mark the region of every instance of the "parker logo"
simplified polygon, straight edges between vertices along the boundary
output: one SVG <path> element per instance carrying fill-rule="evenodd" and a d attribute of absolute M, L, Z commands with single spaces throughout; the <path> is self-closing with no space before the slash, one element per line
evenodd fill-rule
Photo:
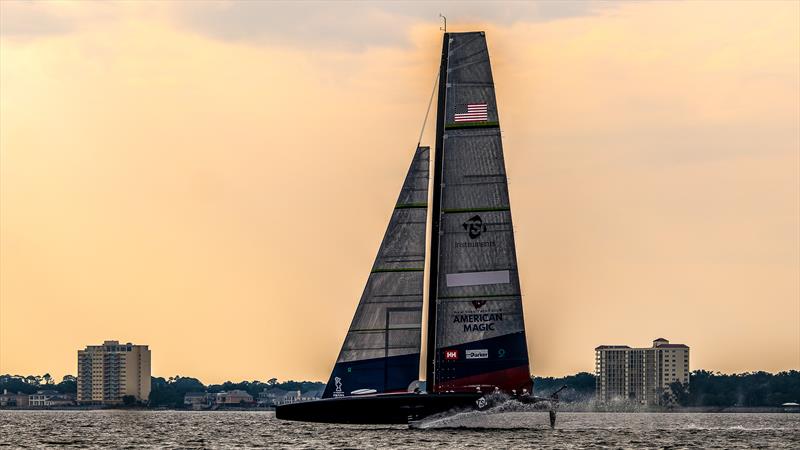
<path fill-rule="evenodd" d="M 466 359 L 486 359 L 489 357 L 489 353 L 488 349 L 469 349 L 465 351 L 465 355 Z"/>
<path fill-rule="evenodd" d="M 474 300 L 471 302 L 475 309 L 479 309 L 486 304 L 486 300 Z"/>
<path fill-rule="evenodd" d="M 468 234 L 471 239 L 476 239 L 484 232 L 488 230 L 482 219 L 479 215 L 475 215 L 463 223 L 463 227 Z"/>
<path fill-rule="evenodd" d="M 444 354 L 446 360 L 457 360 L 458 358 L 458 350 L 446 350 Z"/>

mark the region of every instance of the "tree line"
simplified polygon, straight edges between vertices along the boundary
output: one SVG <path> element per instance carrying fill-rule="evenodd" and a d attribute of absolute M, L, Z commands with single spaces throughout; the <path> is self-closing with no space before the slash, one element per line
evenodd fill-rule
<path fill-rule="evenodd" d="M 737 374 L 724 374 L 701 370 L 695 370 L 690 375 L 690 383 L 686 385 L 679 383 L 674 383 L 670 386 L 677 402 L 681 406 L 711 406 L 718 407 L 739 406 L 750 407 L 779 406 L 784 403 L 791 402 L 800 402 L 800 371 L 794 370 L 773 374 L 762 371 Z"/>
<path fill-rule="evenodd" d="M 752 407 L 777 406 L 787 402 L 800 402 L 800 371 L 794 370 L 781 372 L 774 374 L 761 371 L 736 374 L 725 374 L 703 370 L 691 372 L 689 384 L 673 383 L 671 387 L 675 401 L 681 406 L 719 407 L 740 406 Z M 153 406 L 182 407 L 186 392 L 207 392 L 214 393 L 223 391 L 242 390 L 256 398 L 261 390 L 277 388 L 286 391 L 300 391 L 304 393 L 324 390 L 325 383 L 306 381 L 290 381 L 279 382 L 275 377 L 263 383 L 257 380 L 205 385 L 196 378 L 176 376 L 168 378 L 152 377 L 149 404 Z M 534 377 L 534 394 L 545 397 L 563 386 L 568 387 L 559 394 L 563 402 L 593 401 L 595 393 L 595 375 L 583 372 L 563 377 Z M 58 384 L 49 374 L 41 376 L 0 375 L 0 393 L 6 388 L 9 392 L 29 394 L 45 389 L 53 390 L 63 393 L 77 393 L 76 377 L 66 374 Z"/>
<path fill-rule="evenodd" d="M 685 384 L 677 382 L 670 385 L 671 395 L 679 406 L 706 407 L 729 407 L 733 406 L 754 407 L 778 406 L 787 402 L 800 402 L 800 371 L 794 370 L 781 372 L 774 374 L 762 371 L 733 374 L 725 374 L 703 370 L 696 370 L 690 373 L 689 383 Z M 575 375 L 560 377 L 534 377 L 534 391 L 536 395 L 546 396 L 563 386 L 568 387 L 558 395 L 563 402 L 592 401 L 595 395 L 595 375 L 583 372 Z"/>
<path fill-rule="evenodd" d="M 533 387 L 535 395 L 545 397 L 550 395 L 565 385 L 567 387 L 559 393 L 559 399 L 564 402 L 580 402 L 593 400 L 595 393 L 595 375 L 585 372 L 580 373 L 563 377 L 533 377 Z"/>
<path fill-rule="evenodd" d="M 42 376 L 34 375 L 23 376 L 19 375 L 9 375 L 11 374 L 0 375 L 0 394 L 5 390 L 15 393 L 33 394 L 40 390 L 52 390 L 57 391 L 62 394 L 77 392 L 77 380 L 75 376 L 69 375 L 65 375 L 59 383 L 56 383 L 48 372 Z"/>
<path fill-rule="evenodd" d="M 304 393 L 311 391 L 321 391 L 325 386 L 324 382 L 296 381 L 292 380 L 279 382 L 276 378 L 272 378 L 265 382 L 257 381 L 243 381 L 236 383 L 229 381 L 219 384 L 212 384 L 207 386 L 197 379 L 190 377 L 177 376 L 168 378 L 152 377 L 151 391 L 148 403 L 152 406 L 183 407 L 185 393 L 196 392 L 206 392 L 213 393 L 236 390 L 246 391 L 257 400 L 258 393 L 268 389 L 281 389 L 285 391 L 300 391 Z"/>

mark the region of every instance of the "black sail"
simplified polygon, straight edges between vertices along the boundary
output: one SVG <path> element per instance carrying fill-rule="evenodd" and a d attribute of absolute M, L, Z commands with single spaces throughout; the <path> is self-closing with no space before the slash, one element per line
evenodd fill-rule
<path fill-rule="evenodd" d="M 445 33 L 440 82 L 439 108 L 433 193 L 430 291 L 429 332 L 433 339 L 429 346 L 428 384 L 437 392 L 474 390 L 478 387 L 496 387 L 506 391 L 530 389 L 530 375 L 514 237 L 495 91 L 485 36 L 483 32 Z"/>
<path fill-rule="evenodd" d="M 421 336 L 429 164 L 429 147 L 418 147 L 416 151 L 352 322 L 323 395 L 323 398 L 357 395 L 362 393 L 404 391 L 418 378 Z"/>

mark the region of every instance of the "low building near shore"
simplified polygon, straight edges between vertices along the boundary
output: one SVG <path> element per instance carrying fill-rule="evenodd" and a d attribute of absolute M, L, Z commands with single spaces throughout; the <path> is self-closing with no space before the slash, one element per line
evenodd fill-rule
<path fill-rule="evenodd" d="M 184 405 L 194 410 L 200 410 L 209 408 L 213 405 L 216 395 L 205 392 L 191 392 L 184 395 Z"/>
<path fill-rule="evenodd" d="M 215 409 L 221 407 L 246 406 L 254 406 L 256 402 L 251 394 L 243 390 L 232 390 L 213 393 L 205 392 L 192 392 L 184 394 L 184 405 L 194 410 Z"/>
<path fill-rule="evenodd" d="M 212 393 L 204 392 L 195 392 L 185 393 L 183 405 L 194 410 L 214 409 L 228 407 L 250 407 L 255 406 L 265 408 L 273 407 L 281 404 L 312 400 L 320 398 L 322 391 L 311 391 L 304 393 L 298 390 L 287 391 L 279 388 L 271 388 L 258 393 L 257 399 L 246 391 L 242 390 L 235 390 Z"/>
<path fill-rule="evenodd" d="M 288 391 L 278 388 L 273 388 L 269 389 L 265 388 L 264 390 L 258 393 L 258 397 L 257 404 L 260 407 L 273 407 L 277 405 L 286 395 Z"/>
<path fill-rule="evenodd" d="M 24 407 L 28 406 L 29 400 L 29 395 L 20 392 L 16 393 L 9 392 L 8 390 L 4 390 L 4 391 L 0 396 L 0 407 Z"/>
<path fill-rule="evenodd" d="M 45 402 L 44 406 L 49 407 L 55 407 L 72 406 L 76 405 L 76 394 L 66 393 L 64 394 L 60 394 L 56 396 L 52 397 Z"/>
<path fill-rule="evenodd" d="M 303 393 L 299 390 L 294 391 L 289 391 L 285 394 L 283 398 L 279 399 L 276 404 L 280 404 L 301 402 L 315 400 L 321 398 L 321 391 L 310 391 Z"/>
<path fill-rule="evenodd" d="M 221 406 L 226 406 L 251 405 L 255 403 L 252 395 L 243 390 L 232 390 L 230 391 L 225 391 L 216 393 L 216 397 L 215 404 Z"/>
<path fill-rule="evenodd" d="M 41 390 L 33 394 L 28 395 L 28 406 L 37 407 L 71 406 L 75 405 L 75 395 L 70 393 L 63 393 L 53 390 Z"/>
<path fill-rule="evenodd" d="M 54 390 L 41 390 L 29 395 L 29 406 L 36 407 L 42 407 L 47 406 L 46 403 L 53 398 L 57 397 L 59 394 L 59 392 Z"/>

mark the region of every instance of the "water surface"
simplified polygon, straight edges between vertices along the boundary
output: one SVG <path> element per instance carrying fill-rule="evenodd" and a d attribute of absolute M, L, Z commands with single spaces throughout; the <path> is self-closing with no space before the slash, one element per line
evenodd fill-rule
<path fill-rule="evenodd" d="M 15 448 L 305 448 L 387 448 L 399 446 L 409 448 L 632 448 L 796 448 L 800 438 L 800 414 L 626 413 L 560 413 L 556 430 L 550 430 L 546 412 L 523 412 L 465 413 L 421 422 L 418 427 L 315 424 L 279 421 L 272 412 L 211 412 L 103 410 L 91 411 L 6 411 L 0 411 L 0 446 Z"/>

